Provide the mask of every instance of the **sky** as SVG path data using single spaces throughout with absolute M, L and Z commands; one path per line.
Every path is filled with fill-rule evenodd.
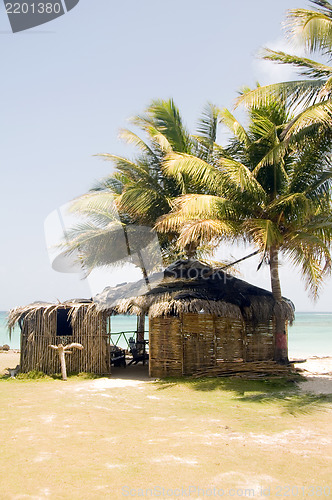
M 78 297 L 89 297 L 98 290 L 98 279 L 82 280 L 79 275 L 58 273 L 51 268 L 44 232 L 44 221 L 52 212 L 88 190 L 98 180 L 111 172 L 111 164 L 93 156 L 105 152 L 123 155 L 133 154 L 118 138 L 119 128 L 128 126 L 128 118 L 143 111 L 152 99 L 174 98 L 188 128 L 194 133 L 198 117 L 207 102 L 232 109 L 238 91 L 243 85 L 254 86 L 257 81 L 263 84 L 291 79 L 293 74 L 288 69 L 262 62 L 256 56 L 262 45 L 282 49 L 285 45 L 281 24 L 288 8 L 309 6 L 305 0 L 241 0 L 237 2 L 185 0 L 178 1 L 128 0 L 117 2 L 110 0 L 80 0 L 79 4 L 65 15 L 47 24 L 24 32 L 13 34 L 2 4 L 0 8 L 1 114 L 0 158 L 1 180 L 0 311 L 39 300 L 54 301 Z M 281 272 L 283 294 L 291 298 L 299 311 L 331 311 L 332 282 L 328 283 L 316 304 L 309 299 L 299 274 L 284 263 Z M 257 262 L 247 263 L 240 268 L 242 278 L 265 288 L 270 288 L 267 268 L 256 272 Z M 237 257 L 249 253 L 251 249 L 222 247 L 219 255 L 224 258 Z M 114 281 L 126 281 L 123 271 L 117 271 Z M 101 270 L 98 274 L 108 284 L 106 271 Z M 236 110 L 237 115 L 242 116 L 243 111 Z

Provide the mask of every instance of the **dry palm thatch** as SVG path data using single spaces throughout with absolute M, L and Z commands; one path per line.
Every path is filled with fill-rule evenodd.
M 96 314 L 96 309 L 95 305 L 91 300 L 85 299 L 73 299 L 62 303 L 60 302 L 56 304 L 44 302 L 36 302 L 23 306 L 19 306 L 9 311 L 7 322 L 7 326 L 9 330 L 10 336 L 16 324 L 22 324 L 23 319 L 34 319 L 41 311 L 45 318 L 50 317 L 52 313 L 56 312 L 59 309 L 69 309 L 72 322 L 74 323 L 79 311 L 83 309 L 90 315 Z
M 294 305 L 287 299 L 277 306 L 271 293 L 228 274 L 219 268 L 214 268 L 196 260 L 180 260 L 167 268 L 164 272 L 153 274 L 149 279 L 149 284 L 144 280 L 112 288 L 108 287 L 100 294 L 93 298 L 98 309 L 107 311 L 111 314 L 149 314 L 150 318 L 169 315 L 177 316 L 183 313 L 203 313 L 238 319 L 243 318 L 252 322 L 263 322 L 272 318 L 276 307 L 282 308 L 283 315 L 290 323 L 294 318 Z

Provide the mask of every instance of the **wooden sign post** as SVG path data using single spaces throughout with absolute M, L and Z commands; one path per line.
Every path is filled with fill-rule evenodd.
M 84 349 L 83 345 L 78 343 L 71 343 L 71 344 L 64 346 L 61 343 L 57 346 L 53 345 L 49 345 L 49 347 L 53 349 L 58 351 L 59 359 L 60 357 L 61 368 L 62 378 L 63 380 L 67 380 L 67 375 L 65 358 L 65 354 L 70 354 L 73 352 L 68 349 L 75 348 L 80 349 L 80 350 Z

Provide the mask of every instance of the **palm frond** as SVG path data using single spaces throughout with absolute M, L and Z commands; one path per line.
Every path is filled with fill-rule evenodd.
M 268 151 L 266 155 L 257 163 L 252 173 L 256 178 L 262 167 L 269 165 L 279 165 L 283 172 L 283 174 L 287 179 L 288 175 L 283 165 L 283 160 L 287 151 L 288 147 L 288 141 L 284 141 L 278 143 Z
M 239 141 L 243 143 L 247 146 L 251 143 L 247 133 L 245 129 L 229 110 L 223 107 L 219 114 L 221 122 L 237 137 Z
M 306 232 L 299 232 L 294 234 L 285 247 L 284 252 L 292 261 L 295 266 L 300 267 L 306 288 L 310 293 L 313 299 L 317 299 L 325 279 L 331 272 L 331 258 L 328 246 L 317 236 L 309 234 Z
M 260 250 L 264 255 L 271 246 L 278 246 L 283 242 L 283 238 L 278 227 L 272 220 L 266 219 L 258 219 L 252 218 L 242 224 L 250 236 L 251 239 L 254 243 Z
M 184 248 L 192 242 L 207 243 L 215 243 L 215 245 L 220 244 L 220 242 L 229 239 L 234 239 L 234 237 L 237 233 L 237 225 L 226 220 L 214 219 L 204 219 L 187 221 L 183 226 L 178 239 L 178 247 Z
M 310 199 L 303 193 L 291 193 L 279 197 L 269 204 L 266 210 L 277 213 L 282 214 L 286 211 L 297 215 L 297 218 L 301 217 L 303 221 L 306 220 L 307 216 L 312 213 L 312 203 Z
M 196 186 L 202 186 L 209 189 L 214 193 L 221 192 L 223 187 L 225 184 L 225 180 L 222 173 L 219 169 L 200 158 L 192 155 L 172 153 L 166 156 L 163 167 L 166 174 L 175 178 L 180 182 L 183 175 L 187 175 Z
M 314 78 L 324 78 L 332 76 L 332 67 L 315 61 L 310 59 L 294 55 L 288 54 L 282 51 L 277 51 L 267 48 L 265 48 L 260 52 L 260 56 L 262 59 L 278 63 L 291 65 L 299 69 L 299 75 L 308 76 Z
M 117 201 L 119 207 L 133 217 L 136 217 L 141 222 L 147 223 L 147 222 L 151 223 L 153 220 L 164 212 L 170 211 L 170 205 L 167 199 L 160 189 L 152 189 L 144 185 L 142 186 L 136 186 L 128 187 L 120 196 Z
M 123 140 L 128 144 L 134 145 L 136 147 L 143 151 L 143 152 L 148 154 L 152 156 L 152 157 L 156 157 L 155 152 L 137 135 L 131 131 L 127 129 L 120 129 L 119 134 L 119 138 Z
M 91 192 L 81 196 L 72 201 L 69 207 L 69 211 L 73 213 L 84 214 L 92 214 L 98 215 L 105 216 L 109 218 L 109 220 L 119 220 L 119 216 L 117 208 L 114 202 L 115 198 L 113 193 L 109 191 L 103 191 L 99 192 Z
M 327 97 L 331 98 L 332 88 L 332 77 L 329 77 L 325 82 L 320 91 L 318 95 L 319 100 L 324 99 Z
M 216 143 L 219 108 L 209 102 L 205 107 L 201 116 L 198 122 L 197 130 L 200 137 L 209 143 L 212 144 Z
M 157 220 L 155 227 L 156 230 L 163 232 L 179 232 L 184 225 L 186 225 L 189 220 L 194 220 L 206 218 L 225 219 L 229 218 L 234 211 L 231 203 L 228 199 L 223 199 L 217 196 L 208 195 L 188 194 L 175 199 L 172 204 L 172 211 L 169 213 L 164 215 Z
M 181 152 L 186 152 L 188 149 L 188 145 L 190 142 L 190 136 L 183 124 L 179 110 L 172 99 L 166 100 L 154 100 L 146 110 L 145 115 L 135 117 L 131 120 L 134 124 L 146 129 L 150 136 L 154 138 L 160 145 L 164 151 L 168 151 L 171 149 Z
M 314 52 L 320 50 L 324 53 L 329 53 L 332 47 L 331 18 L 331 5 L 327 2 L 323 0 L 311 0 L 314 4 L 322 8 L 315 11 L 307 9 L 291 9 L 288 13 L 288 19 L 286 24 L 286 28 L 290 36 L 302 42 L 302 43 L 309 51 Z
M 114 174 L 106 177 L 95 182 L 90 191 L 93 192 L 105 191 L 110 191 L 116 195 L 121 194 L 124 188 L 124 182 L 125 180 L 122 175 L 115 173 Z
M 233 204 L 228 198 L 224 198 L 207 194 L 187 194 L 175 199 L 172 204 L 172 213 L 165 215 L 166 218 L 175 212 L 179 214 L 185 219 L 202 218 L 203 216 L 217 218 L 225 218 L 236 217 L 236 212 Z
M 308 128 L 314 124 L 318 124 L 328 129 L 331 127 L 332 107 L 332 101 L 330 98 L 329 100 L 319 103 L 313 105 L 307 108 L 296 116 L 292 122 L 286 127 L 283 133 L 283 138 L 286 140 L 290 139 L 292 136 L 298 134 L 301 129 Z
M 248 193 L 253 196 L 253 200 L 258 198 L 263 199 L 265 198 L 265 193 L 263 188 L 254 175 L 247 166 L 235 160 L 225 158 L 221 158 L 219 162 L 223 171 L 224 176 L 227 180 L 228 187 L 227 192 L 232 197 L 237 197 L 238 192 L 234 191 L 234 187 L 239 189 L 241 193 Z
M 321 90 L 324 83 L 321 79 L 315 80 L 303 80 L 291 81 L 268 85 L 257 88 L 239 96 L 236 101 L 236 106 L 243 105 L 249 108 L 258 108 L 262 106 L 268 106 L 271 100 L 281 100 L 285 102 L 288 101 L 290 106 L 299 105 L 305 106 L 313 102 Z

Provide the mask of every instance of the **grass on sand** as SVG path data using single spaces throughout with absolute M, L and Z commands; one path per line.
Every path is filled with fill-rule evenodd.
M 0 461 L 1 497 L 10 499 L 33 498 L 69 499 L 134 498 L 182 498 L 190 494 L 191 498 L 204 498 L 215 488 L 215 496 L 252 497 L 261 496 L 261 488 L 271 497 L 286 496 L 288 485 L 301 497 L 327 497 L 328 487 L 332 496 L 331 466 L 332 448 L 331 396 L 321 396 L 299 393 L 293 383 L 278 381 L 250 381 L 223 379 L 147 381 L 142 367 L 137 367 L 138 379 L 132 381 L 129 369 L 116 369 L 111 379 L 102 378 L 94 380 L 72 377 L 66 382 L 49 378 L 39 379 L 0 379 L 1 457 Z

